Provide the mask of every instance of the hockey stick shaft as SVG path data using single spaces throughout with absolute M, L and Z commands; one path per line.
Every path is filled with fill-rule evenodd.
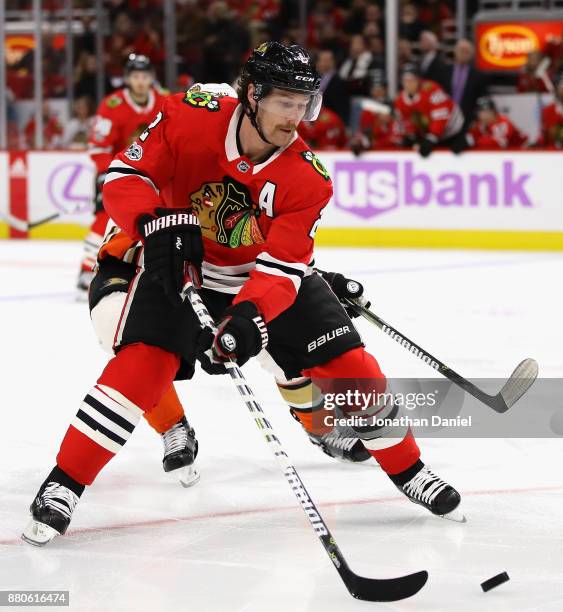
M 537 363 L 532 359 L 527 359 L 519 364 L 499 394 L 491 395 L 485 392 L 462 376 L 386 322 L 373 312 L 357 301 L 348 299 L 348 303 L 354 308 L 358 310 L 365 319 L 374 324 L 408 351 L 416 356 L 438 372 L 471 395 L 490 407 L 497 412 L 501 413 L 507 411 L 528 389 L 534 381 L 538 374 Z
M 4 219 L 8 224 L 10 226 L 20 231 L 25 232 L 47 223 L 55 219 L 60 217 L 60 213 L 55 213 L 50 215 L 46 217 L 33 222 L 29 222 L 18 218 L 10 214 L 6 213 L 0 213 L 0 218 Z
M 271 425 L 267 419 L 251 388 L 237 364 L 233 361 L 224 363 L 227 371 L 266 442 L 279 464 L 287 481 L 300 504 L 327 553 L 350 593 L 356 598 L 374 601 L 392 601 L 411 596 L 420 590 L 427 580 L 427 572 L 422 572 L 395 579 L 384 580 L 368 579 L 355 575 L 350 568 L 296 470 L 282 446 Z M 209 327 L 214 333 L 217 328 L 205 305 L 190 281 L 187 281 L 180 295 L 184 301 L 188 300 L 202 327 Z

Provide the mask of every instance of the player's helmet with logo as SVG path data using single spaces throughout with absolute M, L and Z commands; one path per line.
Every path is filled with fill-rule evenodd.
M 251 55 L 242 68 L 239 83 L 239 99 L 249 117 L 259 132 L 256 122 L 257 106 L 255 112 L 250 108 L 247 95 L 249 83 L 253 84 L 255 88 L 253 99 L 258 103 L 265 98 L 274 88 L 296 93 L 305 94 L 310 96 L 305 115 L 302 120 L 311 121 L 317 119 L 322 103 L 322 95 L 320 91 L 320 85 L 321 79 L 308 52 L 301 45 L 294 45 L 286 46 L 278 42 L 267 42 L 254 49 Z
M 139 71 L 154 72 L 153 66 L 150 60 L 147 56 L 139 54 L 131 53 L 128 57 L 124 67 L 124 75 L 126 79 L 132 71 Z

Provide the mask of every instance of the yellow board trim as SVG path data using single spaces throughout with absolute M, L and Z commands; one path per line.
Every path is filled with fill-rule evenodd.
M 534 250 L 563 251 L 563 232 L 539 231 L 453 230 L 396 229 L 380 228 L 320 228 L 315 239 L 316 246 L 352 247 L 419 248 L 483 249 L 506 250 Z
M 46 224 L 30 230 L 29 237 L 35 239 L 52 239 L 59 240 L 63 239 L 78 240 L 83 240 L 89 232 L 89 228 L 81 225 L 70 223 L 48 223 Z
M 563 232 L 537 231 L 452 230 L 393 229 L 385 228 L 320 228 L 316 236 L 315 242 L 317 246 L 348 247 L 413 248 L 443 248 L 462 249 L 563 251 Z M 81 240 L 88 234 L 88 228 L 77 224 L 67 223 L 52 223 L 30 230 L 30 238 L 41 239 L 60 239 Z M 9 237 L 9 229 L 7 223 L 0 223 L 0 239 Z

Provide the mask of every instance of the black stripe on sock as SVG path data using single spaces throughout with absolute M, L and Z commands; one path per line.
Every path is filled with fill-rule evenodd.
M 41 488 L 47 485 L 48 482 L 56 482 L 66 487 L 80 497 L 86 486 L 75 480 L 65 472 L 57 465 L 56 465 L 44 482 Z
M 389 477 L 395 485 L 401 487 L 414 477 L 424 466 L 424 464 L 419 458 L 414 464 L 402 472 L 395 474 L 388 474 Z
M 126 441 L 116 434 L 110 430 L 98 423 L 91 417 L 83 411 L 80 408 L 77 413 L 77 417 L 81 420 L 87 425 L 91 428 L 98 431 L 110 439 L 122 446 L 124 445 Z
M 118 425 L 130 433 L 134 431 L 135 426 L 125 419 L 107 407 L 102 403 L 90 395 L 86 395 L 83 401 L 99 412 L 104 416 Z

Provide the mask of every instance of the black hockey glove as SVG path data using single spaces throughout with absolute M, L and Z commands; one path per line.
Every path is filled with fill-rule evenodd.
M 201 287 L 201 266 L 204 252 L 200 225 L 197 216 L 182 209 L 157 208 L 153 215 L 142 215 L 137 222 L 138 230 L 142 237 L 144 245 L 144 268 L 151 278 L 162 285 L 167 296 L 175 305 L 180 305 L 182 301 L 179 294 L 183 287 L 185 278 L 189 277 L 195 288 Z
M 452 141 L 450 147 L 451 150 L 454 154 L 459 155 L 470 146 L 470 139 L 464 134 L 458 134 Z
M 328 284 L 345 309 L 350 318 L 355 318 L 361 315 L 359 310 L 347 302 L 346 298 L 359 300 L 361 305 L 367 308 L 372 304 L 363 295 L 364 288 L 362 284 L 357 281 L 346 278 L 342 274 L 334 272 L 326 272 L 317 269 L 317 271 Z
M 432 135 L 428 133 L 421 141 L 419 145 L 419 151 L 420 155 L 424 158 L 429 157 L 433 150 L 433 149 L 437 142 L 437 139 Z
M 268 336 L 265 322 L 254 304 L 249 301 L 244 301 L 228 308 L 222 316 L 215 334 L 208 328 L 203 329 L 199 339 L 198 352 L 198 358 L 203 369 L 210 374 L 222 374 L 226 372 L 224 361 L 234 360 L 240 367 L 267 346 Z

